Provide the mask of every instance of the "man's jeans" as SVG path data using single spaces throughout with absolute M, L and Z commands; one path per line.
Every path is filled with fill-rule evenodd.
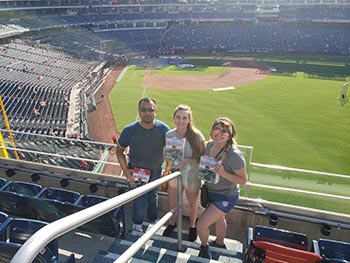
M 137 198 L 133 201 L 133 207 L 132 220 L 134 224 L 142 224 L 144 220 L 146 209 L 147 211 L 147 217 L 150 222 L 155 222 L 158 218 L 158 188 L 157 188 Z

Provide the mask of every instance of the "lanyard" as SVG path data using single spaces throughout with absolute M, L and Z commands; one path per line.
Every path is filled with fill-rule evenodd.
M 216 159 L 223 151 L 225 147 L 223 147 L 216 155 L 214 158 Z

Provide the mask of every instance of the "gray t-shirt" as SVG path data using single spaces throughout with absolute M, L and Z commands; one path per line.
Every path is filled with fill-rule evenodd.
M 232 173 L 236 170 L 241 169 L 245 167 L 245 160 L 243 157 L 243 155 L 236 145 L 233 145 L 226 153 L 226 158 L 223 159 L 222 163 L 226 172 Z M 239 192 L 239 185 L 235 184 L 220 176 L 219 177 L 219 181 L 217 184 L 207 183 L 208 188 L 209 192 L 230 196 L 234 195 L 235 193 Z M 205 155 L 209 155 L 209 151 L 213 145 L 213 141 L 209 141 L 206 147 L 205 151 Z

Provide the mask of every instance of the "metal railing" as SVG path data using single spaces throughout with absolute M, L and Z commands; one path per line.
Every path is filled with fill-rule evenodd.
M 74 229 L 125 204 L 158 187 L 163 183 L 167 182 L 175 178 L 178 180 L 178 205 L 167 213 L 136 242 L 115 261 L 119 263 L 126 262 L 151 238 L 160 227 L 164 225 L 171 216 L 178 210 L 178 214 L 182 215 L 182 189 L 181 172 L 176 172 L 151 182 L 103 202 L 75 213 L 46 225 L 29 238 L 17 252 L 10 262 L 13 263 L 31 263 L 44 247 L 53 240 Z M 177 217 L 178 237 L 178 250 L 182 251 L 182 216 Z

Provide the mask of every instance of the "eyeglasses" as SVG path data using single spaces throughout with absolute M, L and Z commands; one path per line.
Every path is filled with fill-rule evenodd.
M 224 136 L 228 136 L 229 134 L 229 130 L 225 129 L 221 129 L 218 127 L 216 127 L 212 129 L 213 134 L 215 135 L 219 133 L 219 132 Z
M 153 108 L 140 108 L 140 110 L 139 108 L 140 112 L 144 113 L 147 112 L 151 113 L 155 112 L 155 109 Z

